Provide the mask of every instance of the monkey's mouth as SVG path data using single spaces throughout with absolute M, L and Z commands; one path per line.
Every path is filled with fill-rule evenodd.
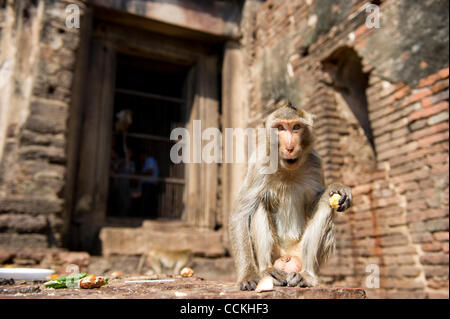
M 283 161 L 288 164 L 293 164 L 299 159 L 297 158 L 290 159 L 284 158 L 283 158 Z

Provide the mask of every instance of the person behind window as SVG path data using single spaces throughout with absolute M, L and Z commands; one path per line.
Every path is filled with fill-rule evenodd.
M 141 216 L 155 218 L 158 216 L 157 207 L 158 209 L 158 202 L 159 184 L 158 180 L 159 174 L 158 164 L 155 158 L 151 154 L 150 152 L 146 152 L 141 156 L 141 160 L 143 163 L 142 170 L 142 174 L 151 177 L 149 178 L 144 178 L 141 180 L 142 184 L 142 193 Z

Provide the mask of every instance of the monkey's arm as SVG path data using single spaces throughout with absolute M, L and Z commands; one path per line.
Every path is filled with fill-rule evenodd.
M 249 171 L 239 192 L 229 221 L 229 229 L 230 241 L 234 259 L 236 265 L 238 281 L 241 290 L 254 290 L 259 279 L 259 275 L 250 232 L 250 226 L 251 218 L 259 207 L 260 203 L 260 196 L 255 185 L 255 176 L 256 172 L 249 166 Z
M 342 196 L 340 202 L 338 211 L 342 211 L 351 206 L 352 195 L 350 188 L 338 183 L 335 183 L 328 186 L 318 199 L 316 199 L 311 207 L 312 211 L 311 217 L 307 225 L 299 245 L 300 251 L 300 255 L 303 265 L 303 271 L 299 274 L 290 274 L 287 279 L 288 285 L 293 286 L 299 285 L 304 286 L 314 286 L 318 283 L 317 274 L 321 266 L 335 250 L 335 234 L 333 217 L 333 209 L 329 204 L 329 197 L 336 193 Z

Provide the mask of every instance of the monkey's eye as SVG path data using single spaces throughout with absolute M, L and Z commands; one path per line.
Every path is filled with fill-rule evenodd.
M 301 125 L 300 124 L 296 124 L 295 126 L 294 124 L 293 130 L 297 130 L 296 131 L 301 129 Z
M 284 131 L 285 129 L 283 125 L 278 125 L 277 127 L 278 131 Z

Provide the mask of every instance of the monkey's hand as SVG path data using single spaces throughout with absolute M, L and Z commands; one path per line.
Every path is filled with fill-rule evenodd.
M 316 286 L 318 282 L 317 278 L 311 275 L 307 272 L 299 272 L 301 273 L 293 272 L 295 273 L 291 273 L 287 274 L 286 280 L 287 282 L 287 286 L 293 287 L 298 286 L 303 288 Z
M 277 286 L 286 286 L 287 283 L 286 278 L 288 274 L 288 273 L 285 272 L 277 269 L 273 267 L 269 267 L 261 273 L 261 277 L 268 276 L 272 277 L 274 285 Z
M 328 186 L 327 190 L 324 195 L 331 197 L 335 194 L 340 194 L 341 198 L 339 202 L 339 206 L 337 209 L 338 212 L 342 212 L 349 208 L 352 204 L 352 193 L 350 188 L 339 183 L 333 183 Z

